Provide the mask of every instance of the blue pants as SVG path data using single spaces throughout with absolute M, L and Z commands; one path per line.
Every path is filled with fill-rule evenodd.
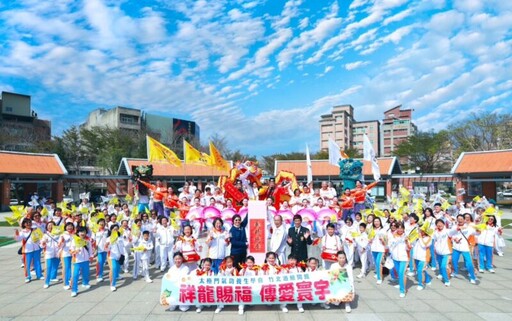
M 372 251 L 372 255 L 374 259 L 375 267 L 377 275 L 377 280 L 382 280 L 382 265 L 381 265 L 384 252 L 376 252 Z
M 107 252 L 98 252 L 97 255 L 96 273 L 96 277 L 101 278 L 103 278 L 104 270 L 104 266 L 107 259 Z
M 443 278 L 443 282 L 447 283 L 448 282 L 449 282 L 448 272 L 447 267 L 448 269 L 449 254 L 445 255 L 440 255 L 436 254 L 436 259 L 440 266 L 440 272 Z
M 437 267 L 437 262 L 435 252 L 434 246 L 434 242 L 433 241 L 430 247 L 430 251 L 431 257 L 430 266 L 433 267 Z
M 424 270 L 426 262 L 425 261 L 415 260 L 416 267 L 417 269 L 417 273 L 418 285 L 425 287 L 425 283 L 429 283 L 431 282 L 431 278 L 426 269 Z M 425 275 L 425 280 L 423 280 L 423 272 Z
M 493 247 L 484 245 L 478 244 L 479 256 L 479 268 L 482 269 L 486 269 L 488 270 L 493 269 L 492 263 Z
M 414 249 L 412 248 L 409 253 L 409 270 L 410 272 L 414 272 L 415 262 L 413 261 L 415 261 L 413 257 L 414 255 Z
M 362 213 L 365 209 L 365 204 L 363 203 L 355 203 L 354 206 L 353 213 L 355 214 L 359 212 L 360 213 Z
M 139 213 L 144 213 L 147 211 L 145 210 L 149 210 L 149 204 L 147 203 L 139 203 L 138 205 L 138 209 Z
M 213 259 L 212 262 L 212 266 L 211 268 L 215 275 L 217 275 L 219 271 L 219 268 L 223 260 L 224 259 Z
M 119 278 L 120 274 L 121 266 L 118 260 L 112 259 L 110 259 L 111 267 L 111 286 L 116 286 L 117 280 Z
M 71 264 L 72 258 L 71 256 L 67 256 L 69 257 L 64 257 L 62 258 L 63 264 L 63 281 L 65 286 L 69 286 L 70 284 L 71 277 L 72 275 L 71 270 L 72 262 Z
M 84 261 L 86 262 L 74 263 L 73 264 L 73 271 L 72 288 L 72 292 L 78 292 L 78 282 L 79 276 L 81 273 L 82 277 L 82 284 L 85 285 L 89 285 L 89 261 Z
M 48 258 L 50 259 L 46 259 L 46 265 L 45 280 L 45 284 L 48 285 L 50 284 L 50 280 L 52 279 L 56 279 L 57 277 L 57 271 L 59 262 L 59 258 Z
M 34 269 L 36 273 L 36 276 L 38 279 L 42 277 L 41 258 L 41 250 L 36 250 L 38 251 L 28 252 L 30 253 L 25 253 L 25 275 L 26 279 L 31 280 L 31 264 L 33 264 Z
M 471 257 L 470 252 L 462 252 L 457 250 L 453 250 L 452 257 L 452 267 L 453 265 L 454 274 L 458 274 L 458 262 L 461 255 L 462 255 L 464 260 L 465 266 L 468 271 L 470 278 L 470 280 L 474 280 L 477 278 L 475 278 L 473 262 Z
M 154 202 L 153 205 L 153 209 L 157 212 L 158 216 L 160 216 L 164 215 L 164 211 L 163 202 Z
M 349 216 L 350 218 L 353 212 L 353 209 L 343 209 L 342 212 L 342 220 L 345 221 Z
M 405 294 L 405 273 L 407 266 L 408 261 L 401 261 L 393 260 L 394 264 L 394 268 L 398 274 L 398 277 L 400 292 L 401 293 Z

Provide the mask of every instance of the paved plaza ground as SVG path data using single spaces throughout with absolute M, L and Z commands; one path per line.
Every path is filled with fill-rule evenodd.
M 451 287 L 445 287 L 439 280 L 434 279 L 431 286 L 422 291 L 416 291 L 416 282 L 408 282 L 408 292 L 406 298 L 399 298 L 399 291 L 388 283 L 387 277 L 381 286 L 376 284 L 372 271 L 365 279 L 356 279 L 355 284 L 357 296 L 349 315 L 339 307 L 333 307 L 329 310 L 314 306 L 306 305 L 304 314 L 299 313 L 294 305 L 289 306 L 290 312 L 285 314 L 280 311 L 277 305 L 270 307 L 264 306 L 246 307 L 246 313 L 240 317 L 236 306 L 227 307 L 219 314 L 214 314 L 214 308 L 205 308 L 201 314 L 197 314 L 194 308 L 185 313 L 166 311 L 158 302 L 160 291 L 162 273 L 151 272 L 154 283 L 149 284 L 140 279 L 134 282 L 129 274 L 125 274 L 116 292 L 111 292 L 107 281 L 99 284 L 91 277 L 91 288 L 87 290 L 79 287 L 79 295 L 74 298 L 70 297 L 70 291 L 63 290 L 61 281 L 44 290 L 42 281 L 36 280 L 28 284 L 24 283 L 23 271 L 20 267 L 20 257 L 16 254 L 19 244 L 13 244 L 0 248 L 0 261 L 2 265 L 2 272 L 0 276 L 0 320 L 88 320 L 92 321 L 111 320 L 185 320 L 189 321 L 216 320 L 272 321 L 335 320 L 424 320 L 431 321 L 454 320 L 478 320 L 499 321 L 512 320 L 512 229 L 507 229 L 505 233 L 507 244 L 504 258 L 495 256 L 496 274 L 487 273 L 478 275 L 479 285 L 471 285 L 465 277 L 464 273 L 451 281 Z M 0 231 L 0 235 L 11 236 L 13 229 L 2 227 Z M 91 265 L 91 275 L 95 274 Z M 356 268 L 355 275 L 360 271 Z

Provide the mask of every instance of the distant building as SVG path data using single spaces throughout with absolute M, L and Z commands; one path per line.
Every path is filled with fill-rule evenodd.
M 183 139 L 190 141 L 199 141 L 200 137 L 200 131 L 199 127 L 195 122 L 152 114 L 146 113 L 138 109 L 123 107 L 119 106 L 108 110 L 104 109 L 97 109 L 90 112 L 86 121 L 82 126 L 88 129 L 95 127 L 107 127 L 115 129 L 119 129 L 137 133 L 143 130 L 161 142 L 174 148 L 178 148 L 183 146 Z
M 362 155 L 363 151 L 363 134 L 367 134 L 378 157 L 380 150 L 380 124 L 378 120 L 364 121 L 359 122 L 354 119 L 354 108 L 350 105 L 333 106 L 332 112 L 321 116 L 320 123 L 320 146 L 321 150 L 328 150 L 328 143 L 329 137 L 333 138 L 340 147 L 345 150 L 351 147 L 356 148 Z
M 347 149 L 352 146 L 352 126 L 354 122 L 353 114 L 353 107 L 350 105 L 341 105 L 337 106 L 334 106 L 330 114 L 321 115 L 320 124 L 320 146 L 321 150 L 328 150 L 328 141 L 330 136 L 342 149 Z
M 379 156 L 380 152 L 380 122 L 377 120 L 372 120 L 368 121 L 354 122 L 352 130 L 352 142 L 353 148 L 357 149 L 362 155 L 364 151 L 363 143 L 364 141 L 364 134 L 366 134 L 370 141 L 377 156 Z
M 86 121 L 83 125 L 86 129 L 91 129 L 94 127 L 106 127 L 114 129 L 118 129 L 136 132 L 140 132 L 142 121 L 141 123 L 142 114 L 141 110 L 119 106 L 108 110 L 102 108 L 94 110 L 90 112 Z
M 31 103 L 31 96 L 15 93 L 1 92 L 0 108 L 1 112 L 0 117 L 0 149 L 14 151 L 29 151 L 36 143 L 51 140 L 51 121 L 39 119 L 36 112 L 32 110 Z
M 382 123 L 381 130 L 382 132 L 381 155 L 385 157 L 388 156 L 392 156 L 397 146 L 402 142 L 407 140 L 409 136 L 413 135 L 417 130 L 417 126 L 412 121 L 412 109 L 401 109 L 401 104 L 384 112 L 384 119 Z

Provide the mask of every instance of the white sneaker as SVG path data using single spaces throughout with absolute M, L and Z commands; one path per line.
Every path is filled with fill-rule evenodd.
M 128 273 L 128 270 L 123 270 L 124 273 Z
M 476 280 L 470 280 L 471 285 L 472 284 L 476 284 Z
M 77 296 L 77 292 L 72 292 L 71 295 L 71 297 L 76 297 Z
M 415 275 L 415 273 L 411 271 L 410 271 L 406 274 L 411 277 Z
M 70 286 L 63 286 L 64 291 L 65 290 L 69 290 L 70 288 Z
M 362 272 L 361 274 L 357 275 L 357 278 L 361 279 L 362 277 L 363 279 L 364 275 Z
M 61 280 L 57 278 L 58 279 L 52 279 L 49 281 L 54 282 L 58 282 Z
M 25 279 L 25 283 L 30 283 L 31 281 L 31 279 L 27 279 L 29 278 Z
M 288 308 L 284 307 L 282 309 L 283 314 L 284 313 L 288 313 Z
M 202 312 L 202 308 L 197 308 L 196 311 L 196 313 L 201 313 Z
M 397 285 L 394 285 L 394 288 L 399 288 L 400 287 L 398 283 Z
M 446 287 L 450 287 L 450 285 L 451 285 L 449 281 L 444 283 Z
M 42 280 L 46 279 L 42 276 L 37 279 Z
M 218 309 L 217 307 L 214 313 L 217 314 L 221 312 L 222 308 L 218 307 Z
M 239 307 L 238 313 L 239 315 L 243 315 L 244 313 L 244 309 L 242 308 L 241 310 Z
M 443 278 L 442 274 L 438 274 L 437 276 L 437 280 L 438 279 L 442 280 Z
M 426 285 L 426 286 L 430 286 L 432 283 L 431 282 L 427 282 Z
M 322 303 L 321 306 L 325 309 L 327 310 L 331 308 L 330 307 L 328 304 L 324 303 Z
M 497 253 L 498 256 L 502 257 L 505 255 L 501 252 Z
M 190 308 L 190 306 L 180 306 L 179 309 L 181 312 L 185 312 L 189 310 Z
M 349 303 L 345 303 L 345 309 L 346 313 L 350 313 L 351 312 L 351 308 Z
M 301 313 L 304 313 L 304 308 L 300 307 L 299 309 L 298 307 L 298 311 Z
M 110 288 L 112 292 L 116 291 L 117 290 L 115 286 L 111 286 Z
M 92 286 L 89 285 L 82 285 L 83 288 L 88 289 Z
M 44 284 L 43 288 L 45 289 L 49 288 L 49 285 L 48 284 Z
M 22 263 L 20 267 L 20 268 L 24 268 L 26 266 Z
M 100 277 L 99 277 L 95 280 L 98 282 L 103 282 L 104 279 Z
M 382 284 L 382 280 L 377 280 L 377 282 L 375 282 L 379 285 Z
M 438 269 L 435 267 L 436 266 L 432 267 L 431 268 L 432 271 L 436 271 Z
M 405 293 L 400 293 L 400 298 L 404 298 L 405 297 Z
M 484 273 L 484 270 L 483 269 L 479 269 L 479 273 Z
M 492 269 L 487 270 L 491 273 L 495 273 L 495 271 L 496 270 Z
M 144 280 L 148 283 L 152 283 L 154 281 L 152 279 L 148 278 Z
M 424 290 L 424 287 L 422 286 L 418 286 L 417 289 L 419 291 Z

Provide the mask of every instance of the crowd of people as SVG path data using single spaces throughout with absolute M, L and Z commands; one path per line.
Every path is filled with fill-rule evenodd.
M 268 211 L 268 251 L 265 262 L 256 262 L 247 252 L 249 243 L 246 228 L 249 217 L 247 207 L 250 196 L 239 202 L 226 198 L 220 187 L 212 185 L 198 186 L 187 182 L 177 193 L 159 181 L 154 185 L 147 184 L 151 192 L 148 202 L 110 202 L 94 205 L 85 196 L 78 208 L 64 203 L 27 207 L 15 236 L 22 244 L 20 251 L 25 282 L 31 282 L 34 277 L 45 281 L 43 287 L 47 288 L 62 280 L 64 290 L 71 290 L 71 296 L 77 296 L 80 277 L 83 288 L 90 288 L 89 267 L 95 262 L 95 276 L 97 284 L 104 283 L 106 263 L 109 267 L 108 277 L 110 289 L 115 292 L 122 272 L 131 273 L 134 280 L 141 278 L 150 283 L 151 277 L 159 272 L 204 275 L 245 275 L 299 273 L 321 269 L 347 273 L 349 281 L 354 286 L 353 268 L 360 270 L 356 278 L 364 278 L 373 270 L 378 286 L 388 274 L 389 280 L 397 285 L 399 297 L 406 297 L 407 282 L 416 282 L 418 291 L 424 290 L 436 277 L 447 286 L 464 271 L 464 277 L 473 284 L 478 284 L 477 274 L 482 273 L 495 273 L 493 258 L 494 252 L 503 256 L 503 241 L 499 213 L 493 200 L 455 205 L 448 211 L 443 210 L 441 203 L 420 202 L 421 206 L 413 205 L 412 198 L 393 203 L 388 209 L 365 208 L 365 195 L 376 183 L 365 186 L 359 181 L 355 189 L 345 189 L 342 196 L 326 181 L 318 188 L 303 183 L 293 192 L 288 184 L 275 186 L 271 183 L 263 188 L 254 185 L 251 195 L 266 200 Z M 309 211 L 318 213 L 328 208 L 335 216 L 314 221 L 302 213 Z M 276 187 L 284 189 L 290 197 L 274 205 L 273 191 Z M 311 255 L 311 246 L 319 246 L 319 258 Z M 214 215 L 198 215 L 215 208 Z M 458 268 L 461 255 L 464 262 L 464 269 Z M 351 311 L 350 301 L 344 306 L 347 312 Z M 288 312 L 286 305 L 280 305 L 282 312 Z M 224 306 L 219 305 L 214 312 L 219 313 Z M 180 310 L 187 311 L 189 306 L 179 306 Z M 298 311 L 304 312 L 303 306 L 298 304 Z M 197 306 L 195 311 L 202 312 L 202 306 Z M 41 260 L 44 254 L 44 276 Z M 242 304 L 238 313 L 245 313 Z

